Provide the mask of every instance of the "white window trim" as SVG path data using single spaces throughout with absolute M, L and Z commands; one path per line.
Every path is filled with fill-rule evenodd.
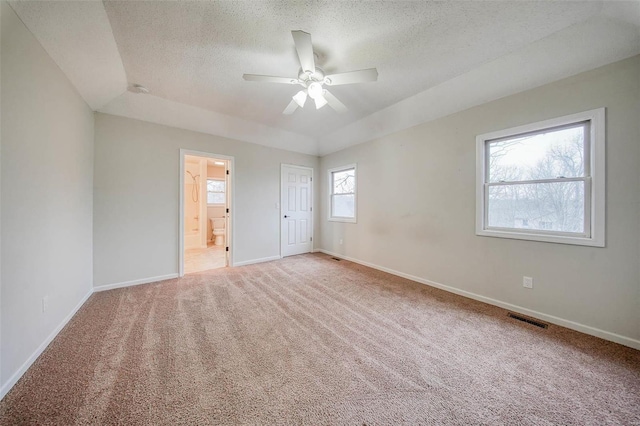
M 227 191 L 226 184 L 226 179 L 224 178 L 211 178 L 207 177 L 206 180 L 212 180 L 221 181 L 225 182 L 225 191 L 223 192 L 214 192 L 217 193 L 225 194 L 225 200 L 226 198 L 226 189 Z M 222 203 L 207 203 L 207 206 L 214 207 L 226 206 L 225 205 L 227 204 L 224 202 Z M 208 197 L 209 192 L 207 189 L 207 199 Z
M 606 135 L 605 126 L 605 107 L 534 123 L 493 132 L 480 135 L 476 137 L 476 235 L 504 238 L 599 247 L 605 247 L 605 139 Z M 486 142 L 492 140 L 569 124 L 590 120 L 590 176 L 587 180 L 587 188 L 591 189 L 584 195 L 591 198 L 590 209 L 586 214 L 590 215 L 590 231 L 588 236 L 569 235 L 556 232 L 532 230 L 516 231 L 509 229 L 486 229 L 486 208 L 485 204 L 486 188 Z
M 328 201 L 329 199 L 328 220 L 331 221 L 336 222 L 357 223 L 357 200 L 358 196 L 357 193 L 358 179 L 357 170 L 357 166 L 355 163 L 329 169 L 328 170 Z M 332 216 L 333 206 L 333 188 L 332 175 L 333 173 L 347 170 L 354 169 L 355 182 L 354 187 L 354 218 L 344 217 Z

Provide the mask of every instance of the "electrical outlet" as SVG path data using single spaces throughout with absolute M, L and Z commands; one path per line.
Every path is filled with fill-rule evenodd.
M 523 276 L 523 287 L 531 289 L 533 288 L 533 278 L 531 277 Z
M 340 245 L 344 244 L 343 243 L 343 239 L 340 239 L 339 242 Z
M 42 311 L 43 313 L 46 312 L 48 305 L 48 296 L 46 296 L 42 298 Z

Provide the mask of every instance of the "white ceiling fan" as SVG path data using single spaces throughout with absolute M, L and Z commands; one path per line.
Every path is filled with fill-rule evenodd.
M 243 78 L 248 81 L 257 81 L 286 84 L 298 84 L 305 88 L 298 92 L 282 113 L 290 115 L 299 107 L 303 108 L 308 96 L 313 99 L 318 110 L 328 103 L 336 112 L 343 112 L 348 109 L 343 103 L 322 86 L 330 86 L 377 81 L 378 71 L 374 68 L 328 75 L 320 68 L 316 67 L 310 34 L 299 30 L 292 33 L 301 68 L 297 78 L 282 77 L 248 74 L 244 74 Z

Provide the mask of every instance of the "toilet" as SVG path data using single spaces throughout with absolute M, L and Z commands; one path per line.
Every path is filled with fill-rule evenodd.
M 224 244 L 225 229 L 225 218 L 212 218 L 210 219 L 214 241 L 214 245 L 220 246 Z

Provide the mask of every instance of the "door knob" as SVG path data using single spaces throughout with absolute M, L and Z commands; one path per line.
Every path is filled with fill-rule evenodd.
M 289 216 L 288 215 L 284 215 L 284 218 L 288 218 Z

